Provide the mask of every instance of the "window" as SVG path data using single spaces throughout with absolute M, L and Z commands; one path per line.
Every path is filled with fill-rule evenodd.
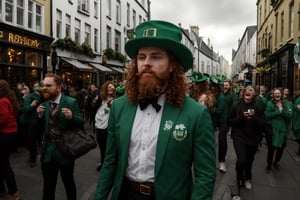
M 298 15 L 298 30 L 300 30 L 300 4 L 299 2 L 298 9 L 298 13 L 297 11 Z
M 17 24 L 23 26 L 24 26 L 24 0 L 17 0 Z
M 119 31 L 115 30 L 115 51 L 116 51 L 120 52 L 121 50 L 121 33 Z
M 6 0 L 5 7 L 5 19 L 7 22 L 11 22 L 12 24 L 13 20 L 13 0 Z
M 89 0 L 78 0 L 78 9 L 85 12 L 89 13 Z
M 143 16 L 139 15 L 139 24 L 142 23 L 142 17 Z
M 65 33 L 65 37 L 71 37 L 71 16 L 67 14 L 66 13 L 66 18 Z
M 80 30 L 81 23 L 79 19 L 75 19 L 75 42 L 78 44 L 80 44 L 80 33 L 81 35 Z
M 106 33 L 106 48 L 111 48 L 111 29 L 108 25 L 107 27 L 106 30 L 107 28 Z
M 91 26 L 89 24 L 85 24 L 85 37 L 84 42 L 89 45 L 91 44 Z
M 97 52 L 98 52 L 98 29 L 95 28 L 94 31 L 94 51 Z
M 36 31 L 38 32 L 42 32 L 42 7 L 40 5 L 36 5 Z
M 2 22 L 2 0 L 0 0 L 0 19 Z M 0 57 L 0 61 L 1 63 L 1 59 Z
M 281 15 L 281 27 L 280 32 L 281 30 L 280 35 L 281 33 L 280 38 L 280 42 L 283 42 L 284 37 L 283 39 L 284 35 L 284 12 L 282 12 Z
M 28 1 L 28 27 L 29 29 L 33 29 L 34 20 L 33 17 L 34 15 L 33 10 L 34 6 L 32 1 Z
M 61 33 L 62 33 L 61 29 L 62 31 L 62 13 L 61 11 L 57 9 L 56 12 L 56 36 L 57 38 L 61 38 L 62 37 Z
M 107 17 L 111 18 L 111 11 L 112 13 L 111 8 L 111 0 L 107 0 L 107 14 L 106 12 L 107 16 Z
M 289 8 L 289 37 L 293 37 L 294 33 L 294 2 L 291 2 Z
M 130 5 L 131 4 L 127 3 L 127 25 L 130 26 Z
M 94 17 L 97 18 L 98 18 L 98 14 L 99 10 L 98 5 L 99 7 L 98 0 L 94 0 Z
M 136 25 L 136 12 L 137 11 L 133 10 L 132 21 L 133 19 L 133 26 L 135 29 Z
M 121 6 L 120 1 L 117 1 L 116 4 L 116 21 L 119 25 L 121 22 Z

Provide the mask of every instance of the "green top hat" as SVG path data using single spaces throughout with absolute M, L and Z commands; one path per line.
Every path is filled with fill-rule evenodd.
M 198 71 L 195 72 L 194 72 L 191 78 L 192 82 L 202 82 L 207 80 L 209 78 L 200 72 Z
M 168 50 L 168 51 L 172 52 L 177 59 L 183 66 L 185 72 L 192 67 L 193 63 L 193 56 L 190 50 L 186 46 L 181 43 L 182 35 L 181 29 L 175 25 L 171 23 L 163 21 L 150 20 L 140 24 L 136 27 L 135 32 L 135 38 L 129 40 L 125 45 L 125 50 L 127 54 L 130 58 L 134 58 L 137 54 L 138 50 L 142 47 L 151 46 L 157 47 Z
M 215 85 L 223 85 L 223 82 L 218 75 L 211 75 L 209 78 L 209 80 L 210 84 Z

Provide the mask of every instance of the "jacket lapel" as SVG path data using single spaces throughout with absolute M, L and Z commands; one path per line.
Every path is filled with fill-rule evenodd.
M 172 107 L 167 103 L 165 103 L 163 112 L 159 131 L 158 136 L 157 147 L 155 165 L 155 177 L 156 177 L 160 169 L 168 143 L 170 136 L 172 133 L 176 124 L 177 120 L 178 117 L 180 113 L 180 109 Z
M 125 109 L 121 111 L 123 116 L 125 116 L 121 122 L 123 133 L 130 133 L 128 134 L 120 134 L 120 141 L 122 141 L 122 152 L 124 152 L 123 156 L 120 158 L 122 159 L 121 163 L 123 164 L 122 169 L 126 169 L 128 159 L 129 147 L 131 136 L 132 128 L 134 121 L 137 108 L 137 105 L 135 104 L 127 104 Z

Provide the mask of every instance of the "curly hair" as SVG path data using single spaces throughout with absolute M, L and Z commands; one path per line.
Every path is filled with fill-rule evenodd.
M 207 81 L 203 81 L 203 82 L 196 83 L 196 82 L 194 83 L 193 90 L 193 94 L 192 98 L 196 100 L 197 102 L 199 98 L 203 93 L 205 93 L 209 90 L 209 86 Z
M 184 69 L 183 67 L 176 59 L 171 53 L 167 52 L 171 66 L 174 66 L 173 70 L 170 74 L 170 80 L 169 78 L 168 86 L 166 92 L 166 102 L 175 107 L 181 108 L 183 104 L 184 100 L 184 97 L 187 91 L 188 86 L 185 79 Z M 130 103 L 134 103 L 138 101 L 138 83 L 139 79 L 137 75 L 138 70 L 137 67 L 137 62 L 136 58 L 133 58 L 130 65 L 128 69 L 128 74 L 126 86 L 126 94 L 128 95 L 128 99 Z
M 15 116 L 17 116 L 21 109 L 21 106 L 17 99 L 16 95 L 15 94 L 10 88 L 8 82 L 4 80 L 0 80 L 0 98 L 7 97 L 10 101 L 12 104 L 14 108 L 14 112 Z
M 102 85 L 100 93 L 100 96 L 102 100 L 106 100 L 108 97 L 108 85 L 110 84 L 114 85 L 114 84 L 113 82 L 108 80 L 109 81 L 107 81 Z M 114 90 L 113 94 L 113 98 L 116 98 L 116 90 Z
M 274 105 L 278 104 L 277 103 L 277 102 L 274 96 L 274 92 L 277 90 L 280 91 L 281 95 L 280 100 L 279 100 L 283 106 L 284 109 L 285 105 L 283 99 L 283 92 L 281 88 L 274 88 L 272 94 L 272 100 L 271 100 Z

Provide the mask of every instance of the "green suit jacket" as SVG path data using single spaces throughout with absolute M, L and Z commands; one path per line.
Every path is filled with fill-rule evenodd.
M 56 116 L 57 117 L 56 121 L 58 124 L 58 128 L 63 129 L 67 129 L 76 126 L 82 126 L 83 128 L 84 122 L 84 121 L 78 105 L 77 100 L 71 97 L 62 94 L 59 105 L 58 106 L 58 110 Z M 41 161 L 43 162 L 47 162 L 51 160 L 51 158 L 55 159 L 58 162 L 62 163 L 70 161 L 70 160 L 64 158 L 61 154 L 57 148 L 55 144 L 50 143 L 47 141 L 48 137 L 47 138 L 49 126 L 50 106 L 50 101 L 46 101 L 46 102 L 42 104 L 45 106 L 45 109 L 43 117 L 39 120 L 43 120 L 44 126 L 44 131 L 42 145 Z M 61 111 L 62 108 L 69 108 L 72 112 L 72 119 L 66 119 L 64 115 Z
M 206 107 L 199 104 L 189 97 L 185 97 L 184 104 L 182 109 L 175 108 L 165 103 L 160 126 L 157 143 L 157 148 L 155 164 L 155 181 L 154 185 L 156 198 L 158 200 L 179 199 L 177 200 L 194 199 L 212 199 L 216 173 L 215 156 L 215 136 L 210 115 Z M 116 99 L 113 103 L 109 120 L 107 146 L 104 163 L 102 167 L 94 200 L 106 200 L 109 193 L 113 186 L 112 200 L 116 200 L 120 191 L 121 185 L 126 172 L 130 140 L 134 118 L 137 108 L 137 104 L 129 104 L 126 95 Z M 192 170 L 194 170 L 194 175 L 195 179 L 193 183 Z

